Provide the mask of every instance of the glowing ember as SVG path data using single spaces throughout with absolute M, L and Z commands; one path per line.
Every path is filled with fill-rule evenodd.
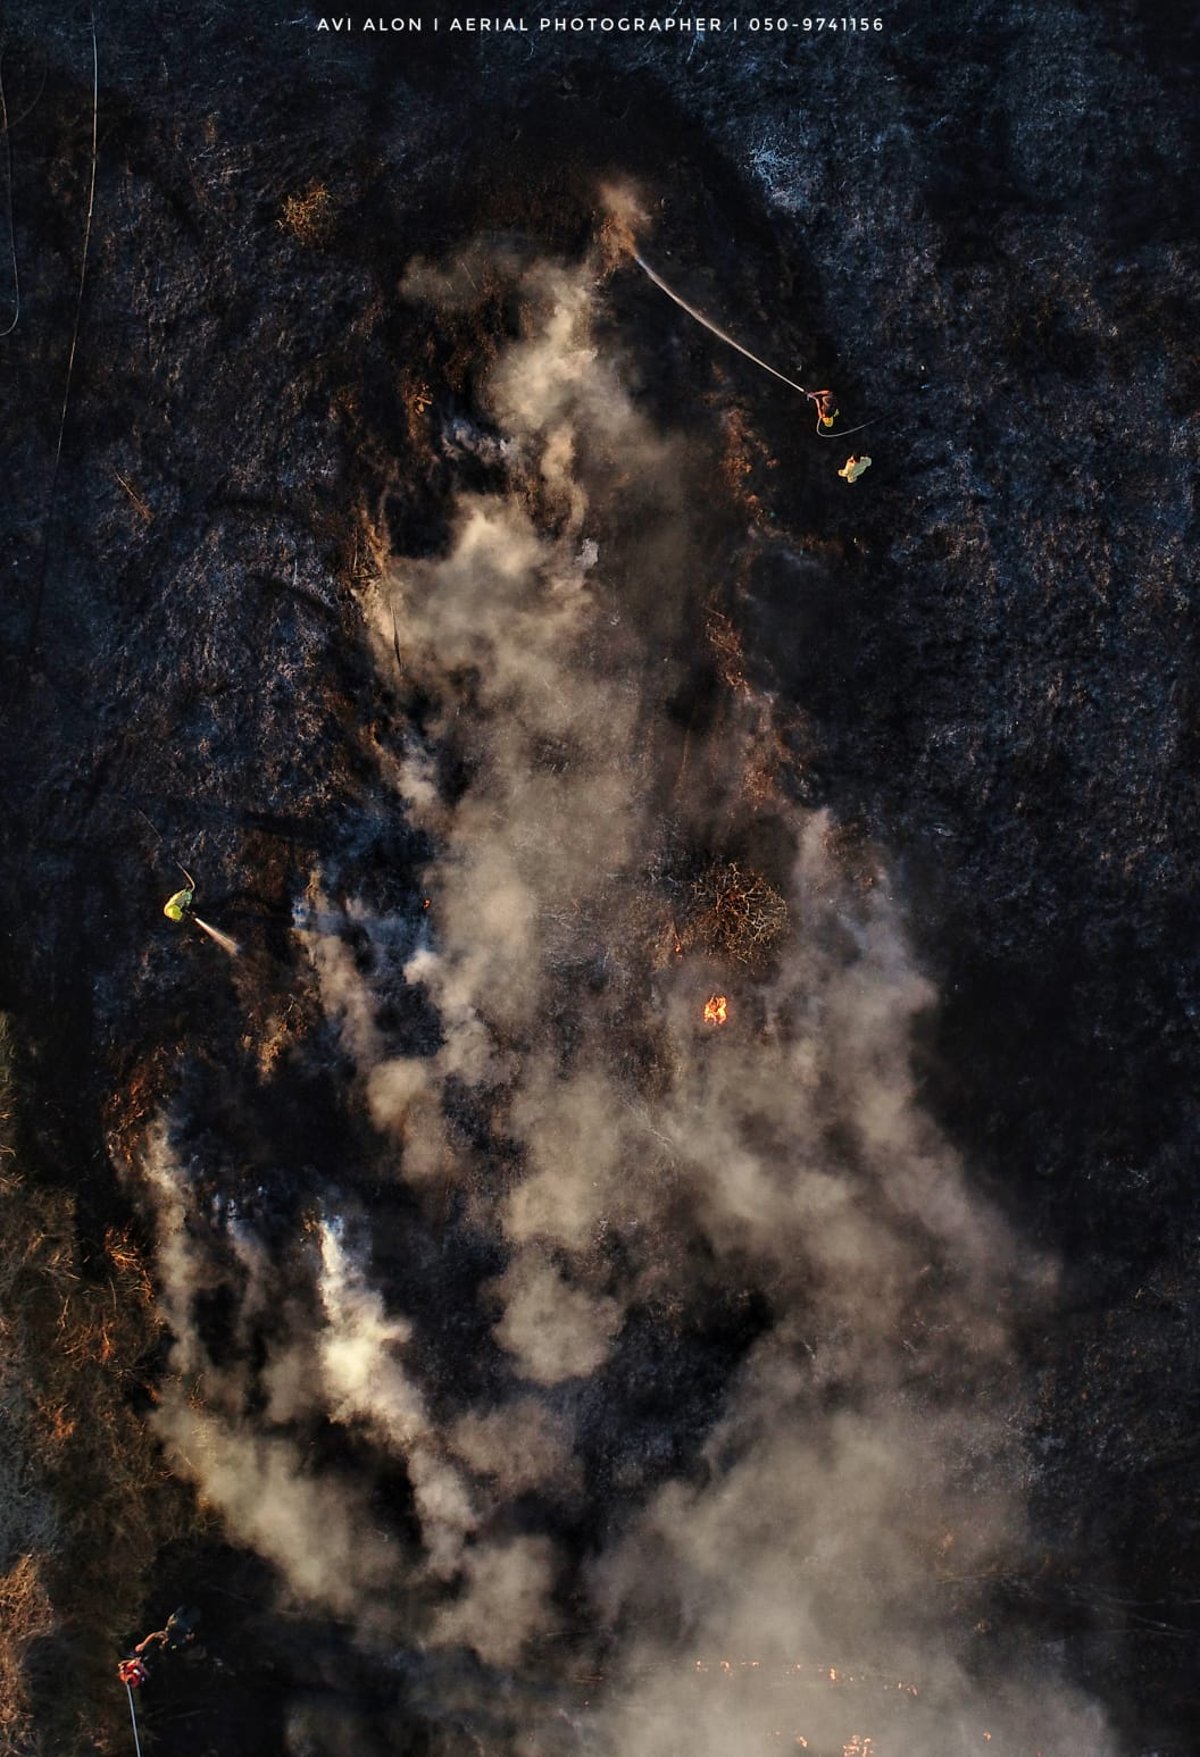
M 709 998 L 705 1004 L 703 1016 L 705 1023 L 713 1025 L 723 1025 L 727 1022 L 728 1014 L 728 1000 L 724 995 L 714 995 Z

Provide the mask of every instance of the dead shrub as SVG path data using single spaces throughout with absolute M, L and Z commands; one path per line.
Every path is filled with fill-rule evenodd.
M 788 931 L 789 913 L 785 897 L 761 874 L 744 871 L 737 862 L 715 862 L 691 884 L 688 911 L 678 936 L 685 950 L 696 944 L 709 954 L 747 965 L 759 963 Z
M 326 185 L 315 180 L 303 193 L 288 196 L 284 201 L 282 214 L 278 222 L 280 229 L 288 233 L 304 246 L 312 248 L 326 244 L 332 235 L 336 214 L 335 204 Z

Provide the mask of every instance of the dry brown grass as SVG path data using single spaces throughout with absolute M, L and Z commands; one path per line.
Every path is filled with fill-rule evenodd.
M 737 862 L 714 862 L 691 886 L 688 910 L 678 935 L 684 950 L 696 944 L 707 953 L 747 965 L 760 963 L 787 932 L 789 921 L 788 905 L 783 895 L 761 874 L 744 870 Z
M 768 472 L 777 469 L 777 461 L 754 432 L 744 410 L 736 405 L 727 414 L 725 420 L 725 441 L 722 459 L 722 472 L 728 489 L 742 505 L 754 524 L 763 525 L 766 521 L 766 512 L 761 498 L 754 485 L 756 481 L 760 484 Z
M 747 687 L 743 666 L 743 646 L 741 634 L 728 616 L 714 608 L 709 611 L 706 626 L 706 635 L 715 657 L 719 674 L 727 688 L 744 691 Z
M 103 1256 L 85 1270 L 80 1254 L 74 1200 L 68 1191 L 44 1188 L 22 1173 L 13 1149 L 12 1044 L 0 1021 L 0 1621 L 0 1757 L 29 1757 L 42 1752 L 121 1748 L 123 1703 L 114 1686 L 114 1665 L 121 1643 L 140 1616 L 149 1570 L 165 1535 L 185 1515 L 182 1495 L 169 1484 L 156 1449 L 127 1396 L 157 1335 L 153 1284 L 142 1251 L 131 1231 L 109 1228 Z
M 56 1620 L 42 1575 L 42 1566 L 32 1554 L 20 1554 L 0 1578 L 0 1753 L 18 1753 L 29 1749 L 32 1730 L 32 1703 L 27 1668 L 28 1650 L 39 1637 L 52 1633 Z
M 399 387 L 405 411 L 408 437 L 415 446 L 427 442 L 429 424 L 427 412 L 435 401 L 427 379 L 418 374 L 406 370 L 400 374 Z
M 280 228 L 306 247 L 319 247 L 327 243 L 332 234 L 336 216 L 335 204 L 326 185 L 319 181 L 313 181 L 304 192 L 286 197 L 278 224 Z
M 153 520 L 153 512 L 137 489 L 123 476 L 118 472 L 114 471 L 116 480 L 123 490 L 142 521 L 147 524 Z

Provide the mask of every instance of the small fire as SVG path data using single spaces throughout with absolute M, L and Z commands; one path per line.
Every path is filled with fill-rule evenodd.
M 728 1017 L 728 1001 L 725 995 L 712 995 L 705 1004 L 703 1016 L 705 1023 L 718 1026 L 726 1024 Z

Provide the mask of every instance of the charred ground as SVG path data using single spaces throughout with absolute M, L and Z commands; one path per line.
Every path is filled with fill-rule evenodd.
M 95 217 L 59 475 L 50 496 L 90 174 L 90 28 L 24 8 L 7 25 L 3 65 L 21 315 L 2 352 L 10 494 L 6 536 L 2 993 L 18 1042 L 17 1148 L 26 1180 L 74 1204 L 79 1275 L 107 1287 L 106 1231 L 146 1226 L 108 1156 L 170 1092 L 222 1195 L 285 1234 L 315 1188 L 336 1182 L 358 1130 L 337 1040 L 296 996 L 291 904 L 315 858 L 352 869 L 378 910 L 419 910 L 424 841 L 398 823 L 362 729 L 383 744 L 423 707 L 375 672 L 354 594 L 370 536 L 410 557 L 440 552 L 460 474 L 427 436 L 477 418 L 481 377 L 518 319 L 502 282 L 438 320 L 396 293 L 413 253 L 449 262 L 501 234 L 514 252 L 578 258 L 598 223 L 597 182 L 631 176 L 656 203 L 653 258 L 683 291 L 772 360 L 813 362 L 851 420 L 887 411 L 869 437 L 872 473 L 848 490 L 798 402 L 707 338 L 630 268 L 609 284 L 608 325 L 647 410 L 735 476 L 704 514 L 708 545 L 736 556 L 748 516 L 787 534 L 694 615 L 678 721 L 719 714 L 722 657 L 709 617 L 729 617 L 749 681 L 779 692 L 796 798 L 830 806 L 855 847 L 885 847 L 941 1001 L 922 1038 L 927 1096 L 981 1184 L 1032 1242 L 1062 1254 L 1065 1293 L 1052 1326 L 1022 1337 L 1034 1417 L 1034 1508 L 1046 1560 L 1036 1577 L 1001 1582 L 976 1661 L 1003 1669 L 1007 1646 L 1064 1643 L 1067 1666 L 1125 1727 L 1129 1749 L 1190 1750 L 1199 1736 L 1191 1659 L 1199 1536 L 1192 1417 L 1197 1393 L 1195 1144 L 1200 974 L 1191 934 L 1195 826 L 1194 353 L 1184 315 L 1196 272 L 1184 194 L 1196 93 L 1182 36 L 1172 55 L 1135 7 L 1087 29 L 1067 5 L 998 24 L 987 8 L 963 6 L 952 58 L 932 13 L 912 12 L 878 44 L 662 51 L 499 42 L 449 57 L 428 40 L 338 52 L 300 28 L 210 5 L 171 25 L 142 8 L 97 16 L 100 100 Z M 463 1681 L 360 1673 L 348 1634 L 326 1619 L 274 1616 L 268 1572 L 204 1528 L 172 1549 L 176 1501 L 146 1486 L 163 1549 L 146 1601 L 200 1600 L 225 1674 L 216 1711 L 207 1673 L 180 1687 L 164 1743 L 182 1752 L 283 1749 L 283 1702 L 327 1691 L 330 1740 L 345 1698 L 368 1710 L 381 1749 L 440 1750 L 436 1705 Z M 577 1414 L 589 1492 L 555 1534 L 583 1558 L 621 1499 L 686 1466 L 710 1426 L 719 1385 L 768 1320 L 760 1292 L 713 1286 L 703 1307 L 631 1325 L 596 1408 Z M 489 1372 L 476 1291 L 500 1266 L 457 1217 L 366 1186 L 384 1269 L 400 1274 L 424 1346 Z M 202 902 L 247 948 L 236 970 L 160 922 L 174 857 L 202 875 Z M 92 1606 L 30 1664 L 42 1716 L 64 1671 L 127 1637 Z M 438 1029 L 409 990 L 397 990 L 382 1029 L 413 1050 Z M 745 854 L 728 825 L 711 846 L 696 828 L 677 865 L 681 896 L 710 859 Z M 141 1408 L 157 1361 L 132 1353 L 108 1388 L 114 1409 Z M 453 1237 L 461 1332 L 446 1331 L 445 1233 Z M 224 1319 L 217 1300 L 203 1320 L 219 1353 Z M 395 1512 L 407 1487 L 382 1480 L 376 1492 Z M 114 1530 L 112 1572 L 130 1564 Z

